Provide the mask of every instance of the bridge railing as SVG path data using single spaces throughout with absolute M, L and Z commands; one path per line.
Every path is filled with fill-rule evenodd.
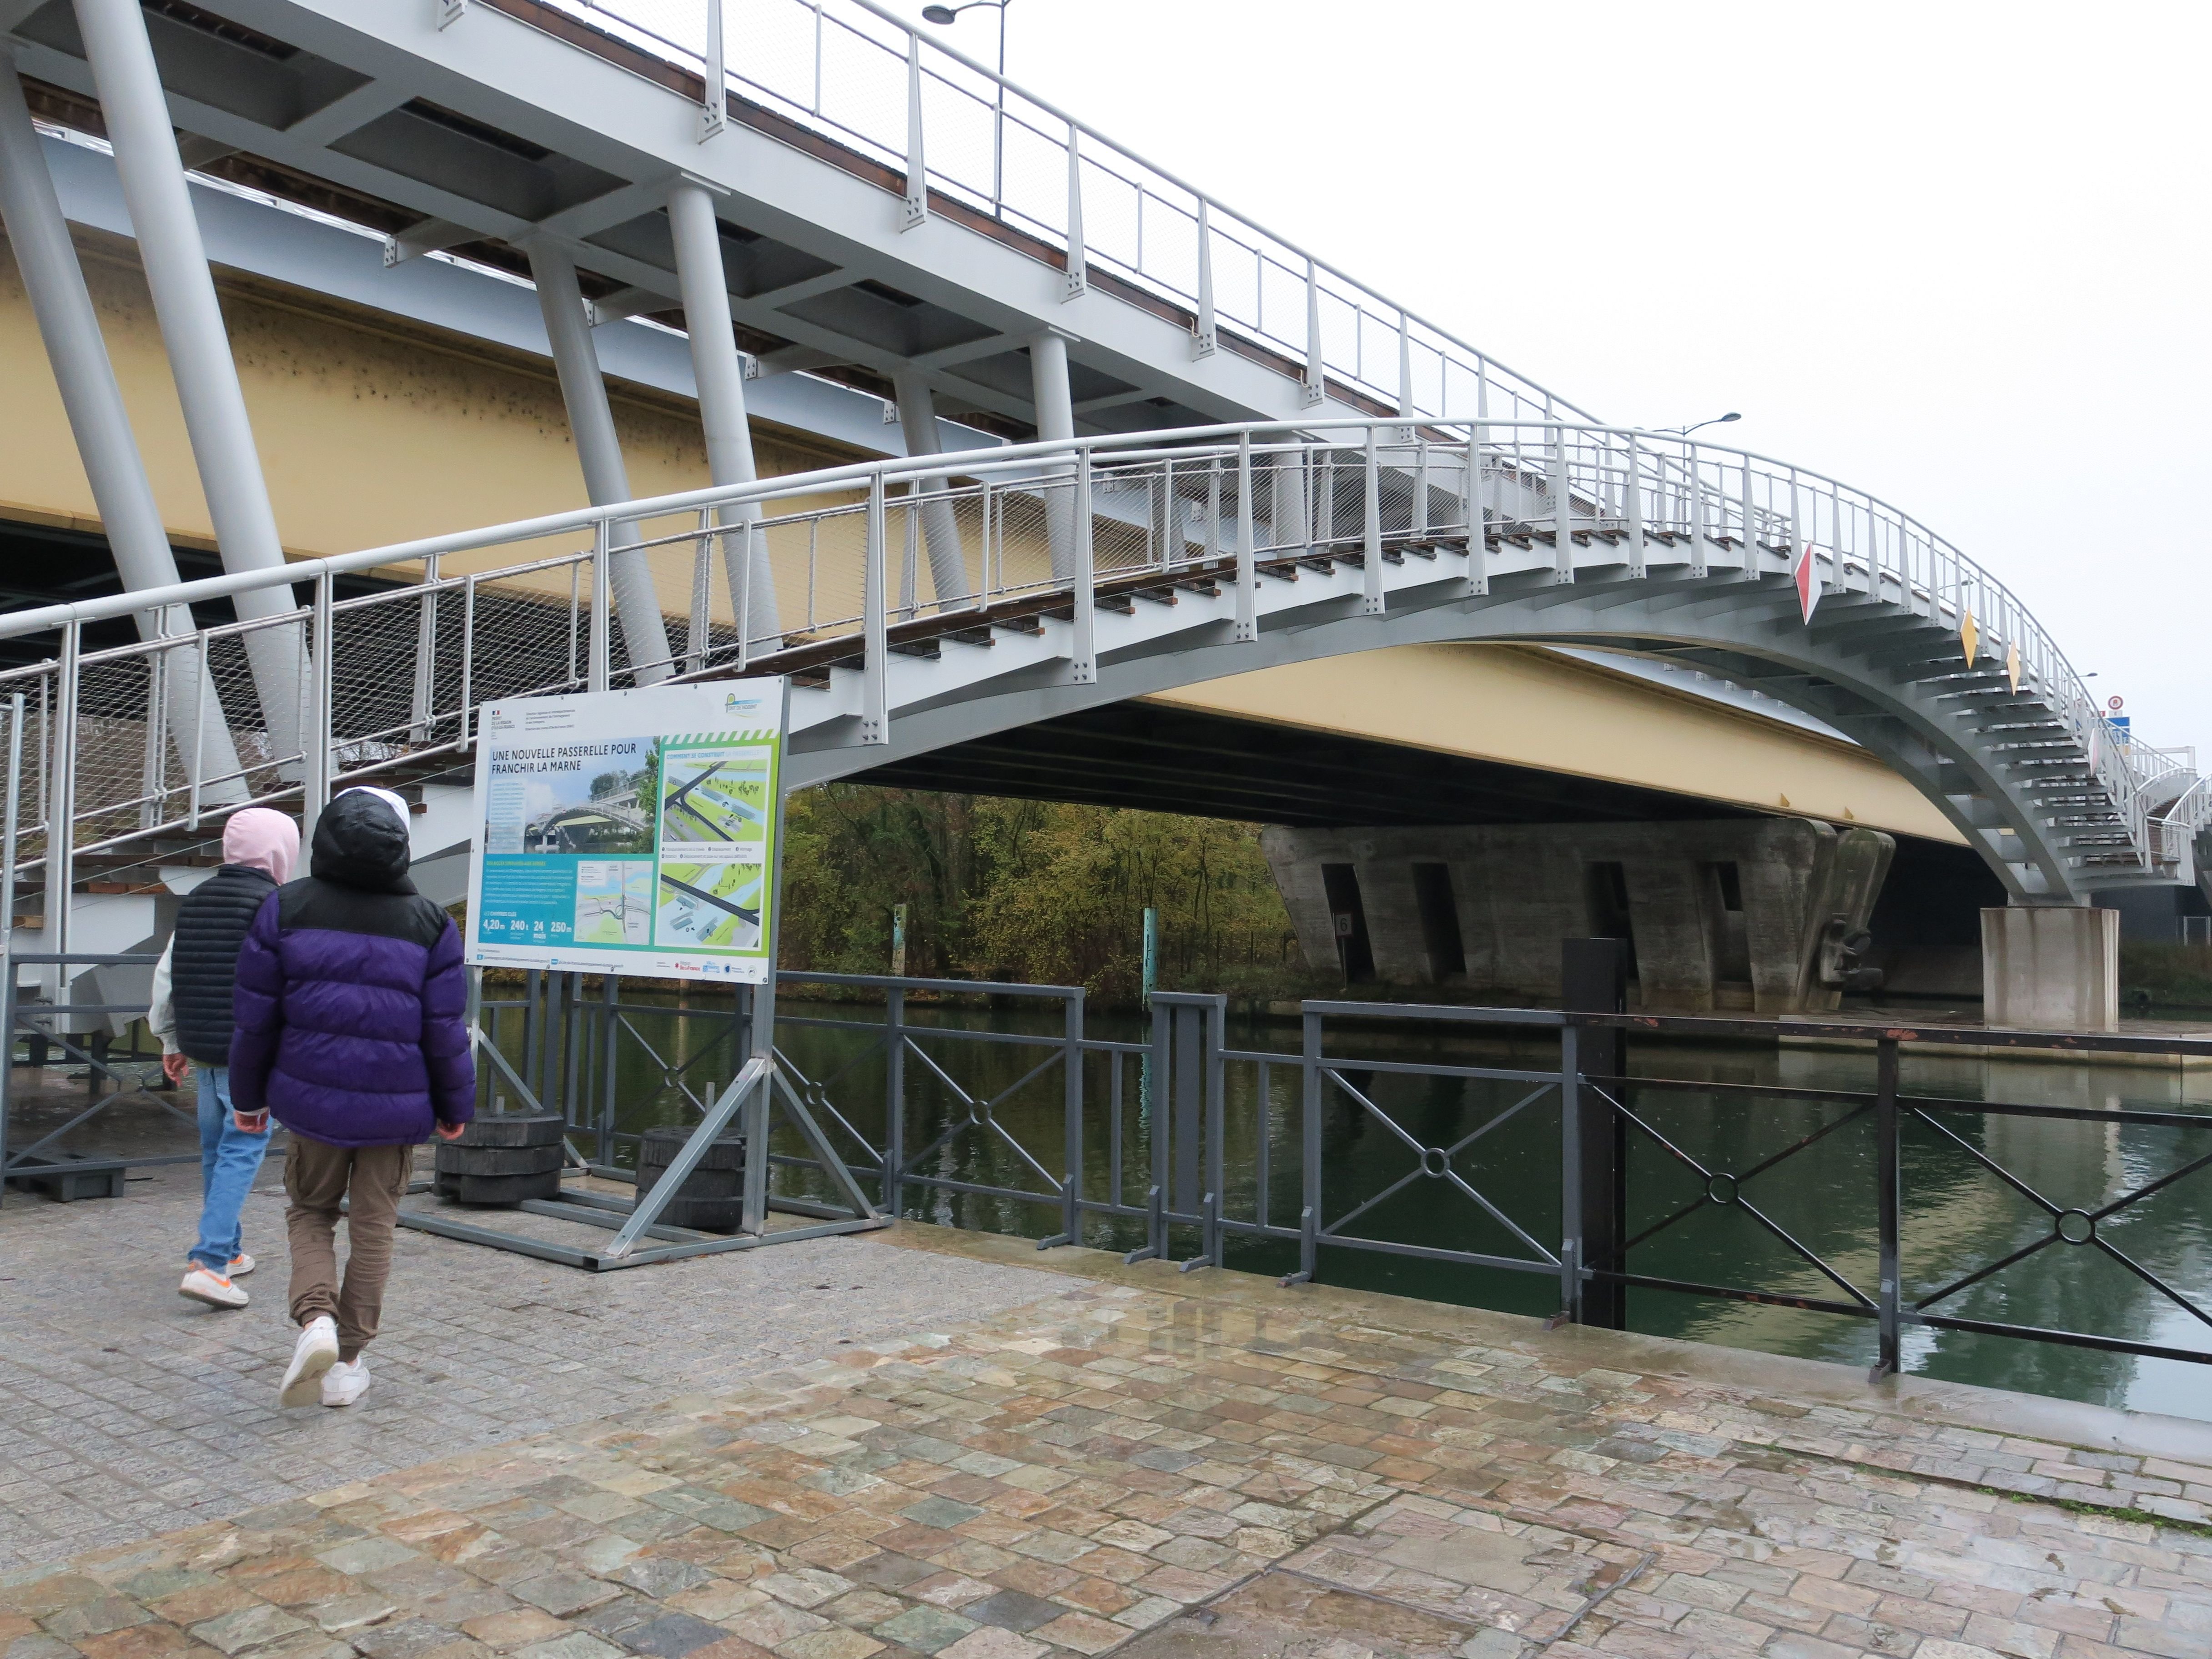
M 1386 567 L 1485 535 L 1466 579 L 1573 581 L 1580 565 L 1641 576 L 1650 562 L 1723 580 L 1776 575 L 1807 556 L 1835 603 L 1874 599 L 1923 617 L 1960 641 L 1949 698 L 2021 701 L 2036 718 L 2008 759 L 2078 777 L 2082 857 L 2139 862 L 2154 855 L 2135 746 L 2120 744 L 2055 641 L 2004 586 L 1905 514 L 1822 474 L 1676 436 L 1553 422 L 1478 420 L 1263 424 L 1012 446 L 952 456 L 889 459 L 568 514 L 166 590 L 0 617 L 0 637 L 58 629 L 56 657 L 0 676 L 0 701 L 22 695 L 31 746 L 9 817 L 25 872 L 49 855 L 106 855 L 252 800 L 325 799 L 334 780 L 398 774 L 470 752 L 476 708 L 486 701 L 707 673 L 858 670 L 864 742 L 887 741 L 891 664 L 901 652 L 957 650 L 963 634 L 1065 616 L 1077 659 L 1095 659 L 1097 614 L 1188 583 L 1228 588 L 1256 630 L 1259 581 L 1309 558 L 1356 564 L 1372 608 L 1386 607 Z M 81 648 L 88 622 L 287 584 L 301 604 L 277 616 L 93 651 Z
M 1594 416 L 986 66 L 865 0 L 548 0 L 550 6 L 702 78 L 795 130 L 905 179 L 909 224 L 945 205 L 990 225 L 1063 271 L 1071 293 L 1106 281 L 1136 302 L 1165 301 L 1190 323 L 1195 352 L 1242 349 L 1304 383 L 1310 403 L 1325 392 L 1376 413 L 1470 409 L 1509 418 Z

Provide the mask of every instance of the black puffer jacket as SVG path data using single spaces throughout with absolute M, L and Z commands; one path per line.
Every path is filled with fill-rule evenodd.
M 171 957 L 172 996 L 177 1045 L 192 1060 L 215 1067 L 228 1066 L 232 1036 L 236 967 L 240 949 L 259 907 L 277 885 L 264 871 L 244 865 L 226 865 L 183 898 L 179 909 Z

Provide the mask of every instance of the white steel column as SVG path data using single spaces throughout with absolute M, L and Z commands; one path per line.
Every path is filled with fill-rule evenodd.
M 574 264 L 562 251 L 540 240 L 532 240 L 526 247 L 589 501 L 595 506 L 611 506 L 633 499 Z M 668 678 L 670 649 L 647 554 L 635 549 L 611 556 L 610 584 L 614 610 L 620 617 L 627 653 L 638 684 L 653 684 Z M 634 544 L 640 538 L 636 525 L 626 521 L 612 526 L 615 544 Z
M 932 572 L 935 597 L 941 606 L 959 603 L 971 597 L 955 511 L 949 500 L 925 500 L 921 519 Z M 893 374 L 894 387 L 902 433 L 909 457 L 944 453 L 931 387 L 919 373 L 904 369 Z M 941 495 L 947 481 L 940 475 L 920 480 L 917 487 L 930 495 Z
M 120 578 L 127 592 L 173 586 L 180 578 L 11 55 L 0 46 L 0 212 L 33 311 Z M 232 740 L 218 704 L 207 704 L 207 730 L 193 736 L 201 696 L 198 657 L 188 647 L 166 654 L 167 729 L 190 781 L 199 768 L 210 768 L 216 782 L 202 787 L 202 799 L 223 804 L 247 799 Z M 192 635 L 195 629 L 188 606 L 173 605 L 133 617 L 142 638 Z
M 1073 440 L 1075 432 L 1066 334 L 1048 329 L 1029 340 L 1036 418 L 1040 441 Z M 1072 487 L 1054 482 L 1044 492 L 1052 569 L 1055 580 L 1071 580 L 1077 571 L 1075 507 Z M 1056 463 L 1047 469 L 1047 477 L 1057 480 L 1064 470 Z M 1065 467 L 1065 476 L 1073 480 L 1073 465 Z
M 229 573 L 279 569 L 285 561 L 242 392 L 138 0 L 75 0 L 75 9 L 224 568 Z M 297 626 L 250 632 L 245 643 L 272 748 L 279 757 L 299 752 L 301 740 Z M 233 596 L 236 613 L 245 620 L 285 615 L 296 609 L 288 586 L 278 585 Z
M 711 478 L 717 486 L 755 483 L 757 473 L 744 397 L 743 370 L 730 314 L 727 282 L 712 197 L 707 188 L 686 179 L 672 187 L 667 204 Z M 761 514 L 756 505 L 718 511 L 725 529 L 742 526 L 739 536 L 721 538 L 732 611 L 748 642 L 780 635 L 774 575 L 764 537 L 751 528 Z

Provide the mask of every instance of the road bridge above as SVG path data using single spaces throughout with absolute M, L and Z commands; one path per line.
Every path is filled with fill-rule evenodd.
M 252 799 L 298 799 L 310 817 L 343 778 L 424 776 L 465 763 L 487 697 L 746 672 L 794 675 L 797 779 L 1002 765 L 1017 733 L 1095 730 L 1133 698 L 1204 704 L 1206 685 L 1318 673 L 1365 653 L 1510 643 L 1631 654 L 1746 688 L 1820 721 L 1915 790 L 1919 807 L 2075 955 L 2099 950 L 2098 893 L 2188 884 L 2206 795 L 2168 757 L 2118 740 L 2054 640 L 1992 574 L 1883 498 L 1793 463 L 1606 423 L 862 0 L 702 6 L 699 33 L 674 39 L 644 10 L 563 0 L 459 0 L 363 9 L 330 0 L 0 0 L 9 65 L 0 106 L 7 226 L 125 595 L 0 617 L 0 636 L 58 641 L 5 682 L 38 708 L 43 834 L 27 865 L 59 890 L 79 860 L 122 858 Z M 528 282 L 588 506 L 289 564 L 188 172 L 382 234 L 379 270 L 414 295 L 432 254 Z M 33 113 L 107 142 L 224 575 L 185 585 L 62 210 Z M 679 482 L 618 422 L 604 353 L 648 359 L 621 319 L 647 319 L 688 371 L 709 488 Z M 903 453 L 764 477 L 756 411 L 803 383 L 896 418 Z M 89 649 L 86 629 L 129 617 L 141 640 Z

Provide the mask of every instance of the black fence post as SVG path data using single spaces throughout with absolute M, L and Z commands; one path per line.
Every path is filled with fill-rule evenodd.
M 1901 1370 L 1900 1130 L 1899 1107 L 1899 1042 L 1892 1036 L 1877 1041 L 1877 1214 L 1879 1241 L 1878 1297 L 1879 1344 L 1877 1362 L 1870 1374 L 1870 1381 Z
M 1579 1089 L 1575 1122 L 1581 1235 L 1579 1267 L 1613 1275 L 1625 1271 L 1626 1123 L 1596 1089 Z M 1571 939 L 1563 941 L 1563 1007 L 1570 1013 L 1625 1013 L 1628 946 L 1618 939 Z M 1613 1329 L 1626 1329 L 1626 1286 L 1616 1278 L 1580 1279 L 1571 1311 L 1576 1322 Z M 1623 1074 L 1626 1034 L 1617 1026 L 1580 1027 L 1576 1048 L 1580 1071 L 1586 1077 L 1612 1079 Z

